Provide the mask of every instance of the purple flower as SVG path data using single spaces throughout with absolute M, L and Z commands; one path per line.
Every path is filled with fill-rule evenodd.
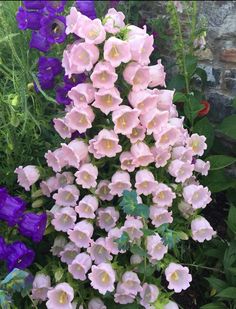
M 26 202 L 22 200 L 22 199 L 18 197 L 14 197 L 10 196 L 4 188 L 0 188 L 0 219 L 1 219 L 7 222 L 9 226 L 14 226 L 19 220 L 21 216 L 22 216 L 26 206 Z
M 63 16 L 54 16 L 48 15 L 50 16 L 44 16 L 41 20 L 41 26 L 40 31 L 41 35 L 48 39 L 46 40 L 52 44 L 57 43 L 61 43 L 65 40 L 66 36 L 65 30 L 66 26 L 65 21 L 65 17 Z
M 30 44 L 30 48 L 34 48 L 39 50 L 43 52 L 47 52 L 50 48 L 50 44 L 46 37 L 40 34 L 40 32 L 34 31 L 32 33 Z
M 64 11 L 65 3 L 66 5 L 66 0 L 63 0 L 59 1 L 46 1 L 46 6 L 47 10 L 51 13 L 60 13 Z
M 16 19 L 18 23 L 18 27 L 20 30 L 24 30 L 28 29 L 37 30 L 40 28 L 40 21 L 42 17 L 41 13 L 34 11 L 29 11 L 31 12 L 26 11 L 21 7 L 20 6 L 16 16 Z
M 120 1 L 121 0 L 113 0 L 109 1 L 110 3 L 109 7 L 112 8 L 116 8 Z
M 7 246 L 7 268 L 9 272 L 13 270 L 15 268 L 24 269 L 31 265 L 34 259 L 35 255 L 34 251 L 28 248 L 27 248 L 25 244 L 19 241 L 17 241 Z
M 7 252 L 7 246 L 4 239 L 0 236 L 0 260 L 4 260 L 6 258 Z
M 45 79 L 51 79 L 55 76 L 61 73 L 62 69 L 61 62 L 58 58 L 54 58 L 46 57 L 43 56 L 39 58 L 38 63 L 38 67 L 39 73 L 43 75 Z
M 69 97 L 68 96 L 68 92 L 71 88 L 71 86 L 67 85 L 65 85 L 61 87 L 57 87 L 56 92 L 56 100 L 59 104 L 68 105 L 72 102 L 71 101 Z
M 80 12 L 85 15 L 89 17 L 91 19 L 95 19 L 97 17 L 96 14 L 95 5 L 94 0 L 87 1 L 83 1 L 80 0 L 76 1 L 76 5 Z
M 46 90 L 54 88 L 54 80 L 52 77 L 51 79 L 44 75 L 45 74 L 38 73 L 37 76 L 41 89 Z M 34 85 L 36 92 L 39 92 L 39 90 L 36 84 L 34 84 Z
M 42 239 L 46 227 L 47 217 L 46 213 L 43 213 L 39 215 L 38 214 L 30 213 L 25 213 L 22 218 L 19 222 L 18 224 L 19 228 L 19 231 L 23 236 L 31 238 L 34 242 L 40 242 Z
M 79 84 L 79 83 L 83 83 L 86 80 L 87 76 L 84 73 L 80 74 L 76 74 L 78 75 L 72 74 L 71 78 L 70 78 L 66 75 L 64 76 L 64 80 L 65 84 L 66 84 L 71 86 L 71 88 Z
M 28 1 L 23 1 L 23 3 L 26 9 L 33 9 L 33 10 L 37 9 L 41 9 L 45 7 L 45 2 L 47 2 L 42 0 L 38 1 L 34 1 L 26 0 Z

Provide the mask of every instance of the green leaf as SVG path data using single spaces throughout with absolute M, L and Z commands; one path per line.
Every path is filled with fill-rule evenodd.
M 137 272 L 142 273 L 140 274 L 145 274 L 146 277 L 148 277 L 152 275 L 155 271 L 156 269 L 153 265 L 149 264 L 145 265 L 144 261 L 143 263 L 142 261 L 137 267 Z
M 210 169 L 213 170 L 217 170 L 222 169 L 228 166 L 234 164 L 232 163 L 236 162 L 236 157 L 227 156 L 223 155 L 213 155 L 206 158 L 206 161 L 210 161 Z
M 193 75 L 196 70 L 197 66 L 197 57 L 196 57 L 192 55 L 186 55 L 185 60 L 186 69 L 189 76 L 190 78 Z
M 236 262 L 236 240 L 235 240 L 231 242 L 229 246 L 225 251 L 223 262 L 224 269 L 225 271 L 225 275 L 227 279 L 227 281 L 234 285 L 236 285 L 236 279 L 235 275 L 231 272 L 229 270 L 230 268 L 235 266 Z
M 233 187 L 236 185 L 236 181 L 234 179 L 227 175 L 223 169 L 219 170 L 210 171 L 209 173 L 206 177 L 202 178 L 201 183 L 206 186 L 208 186 L 210 191 L 213 193 L 220 192 L 232 187 Z
M 193 132 L 196 133 L 198 133 L 200 135 L 204 135 L 206 138 L 206 142 L 208 146 L 207 150 L 208 152 L 211 148 L 213 144 L 214 138 L 214 129 L 212 125 L 209 121 L 207 117 L 205 117 L 200 120 L 196 122 L 193 128 Z
M 137 199 L 137 195 L 136 191 L 130 191 L 124 190 L 123 194 L 122 199 L 119 205 L 121 206 L 124 213 L 128 214 L 133 215 L 137 207 L 138 203 Z
M 178 74 L 174 76 L 170 81 L 167 88 L 173 90 L 175 89 L 176 91 L 180 91 L 184 89 L 185 89 L 185 79 L 183 75 Z
M 146 251 L 142 248 L 139 246 L 135 244 L 136 245 L 133 245 L 130 249 L 130 251 L 134 254 L 136 254 L 143 257 L 146 257 Z
M 118 249 L 121 250 L 127 250 L 129 247 L 129 236 L 127 232 L 123 232 L 120 238 L 119 238 L 113 241 L 116 242 L 118 245 Z
M 142 229 L 141 229 L 145 237 L 146 236 L 150 236 L 155 234 L 157 233 L 153 230 L 148 229 L 144 228 Z
M 201 79 L 202 87 L 206 87 L 205 86 L 207 82 L 207 74 L 205 70 L 201 68 L 198 67 L 195 72 L 194 75 L 196 75 Z
M 178 102 L 186 102 L 187 99 L 185 94 L 184 94 L 180 92 L 175 92 L 174 95 L 173 99 L 173 103 Z
M 230 230 L 234 233 L 236 233 L 236 219 L 235 221 L 236 215 L 236 207 L 232 205 L 231 206 L 229 210 L 227 224 Z
M 232 101 L 232 107 L 236 108 L 236 96 Z
M 197 116 L 199 111 L 203 109 L 203 106 L 197 98 L 191 95 L 188 95 L 187 99 L 184 105 L 184 111 L 185 115 L 190 122 L 193 123 L 193 121 Z
M 11 305 L 12 303 L 10 296 L 5 292 L 7 291 L 0 290 L 0 308 L 5 309 L 11 309 Z
M 142 217 L 143 218 L 148 219 L 149 215 L 149 207 L 146 205 L 142 204 L 138 204 L 133 214 L 133 215 Z
M 236 139 L 236 115 L 231 115 L 223 120 L 223 121 L 217 128 L 220 132 L 229 137 L 233 139 Z
M 216 303 L 211 303 L 201 306 L 200 309 L 227 309 L 223 303 L 218 303 L 218 302 Z
M 216 290 L 216 292 L 219 292 L 227 287 L 227 283 L 217 278 L 213 277 L 210 277 L 205 279 L 209 282 L 210 286 Z
M 216 297 L 227 298 L 232 299 L 236 299 L 236 287 L 228 287 L 226 288 L 217 294 Z

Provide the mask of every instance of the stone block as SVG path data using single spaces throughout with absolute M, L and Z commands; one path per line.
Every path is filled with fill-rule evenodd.
M 221 93 L 217 92 L 207 94 L 207 99 L 210 104 L 210 111 L 208 115 L 209 115 L 209 119 L 213 122 L 218 123 L 222 121 L 225 117 L 229 116 L 233 113 L 232 100 L 232 96 L 225 95 Z
M 227 49 L 223 49 L 220 54 L 220 60 L 224 62 L 232 63 L 236 63 L 236 48 L 231 48 Z

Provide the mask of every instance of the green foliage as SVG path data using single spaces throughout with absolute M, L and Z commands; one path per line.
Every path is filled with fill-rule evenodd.
M 232 157 L 223 155 L 212 155 L 206 158 L 206 160 L 210 162 L 211 166 L 210 169 L 213 170 L 217 170 L 222 169 L 233 164 L 235 161 L 236 163 L 236 157 Z
M 120 204 L 119 204 L 125 214 L 137 216 L 139 216 L 143 218 L 148 218 L 149 216 L 149 207 L 143 204 L 138 204 L 136 191 L 130 191 L 124 190 Z
M 121 250 L 127 250 L 129 247 L 129 236 L 127 232 L 123 232 L 120 238 L 116 239 L 115 241 L 118 245 L 118 249 Z
M 233 139 L 236 139 L 236 115 L 232 115 L 230 116 L 225 118 L 223 121 L 217 128 L 221 133 Z

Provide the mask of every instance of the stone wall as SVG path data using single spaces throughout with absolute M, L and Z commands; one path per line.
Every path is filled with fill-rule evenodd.
M 205 18 L 207 28 L 207 48 L 199 53 L 200 62 L 200 66 L 206 70 L 208 76 L 208 80 L 206 92 L 206 97 L 212 106 L 209 115 L 210 119 L 215 122 L 219 122 L 223 120 L 223 118 L 235 112 L 232 106 L 232 100 L 236 95 L 236 1 L 198 1 L 199 19 Z M 147 18 L 160 17 L 164 17 L 168 18 L 165 11 L 165 6 L 167 1 L 143 1 L 141 14 Z

